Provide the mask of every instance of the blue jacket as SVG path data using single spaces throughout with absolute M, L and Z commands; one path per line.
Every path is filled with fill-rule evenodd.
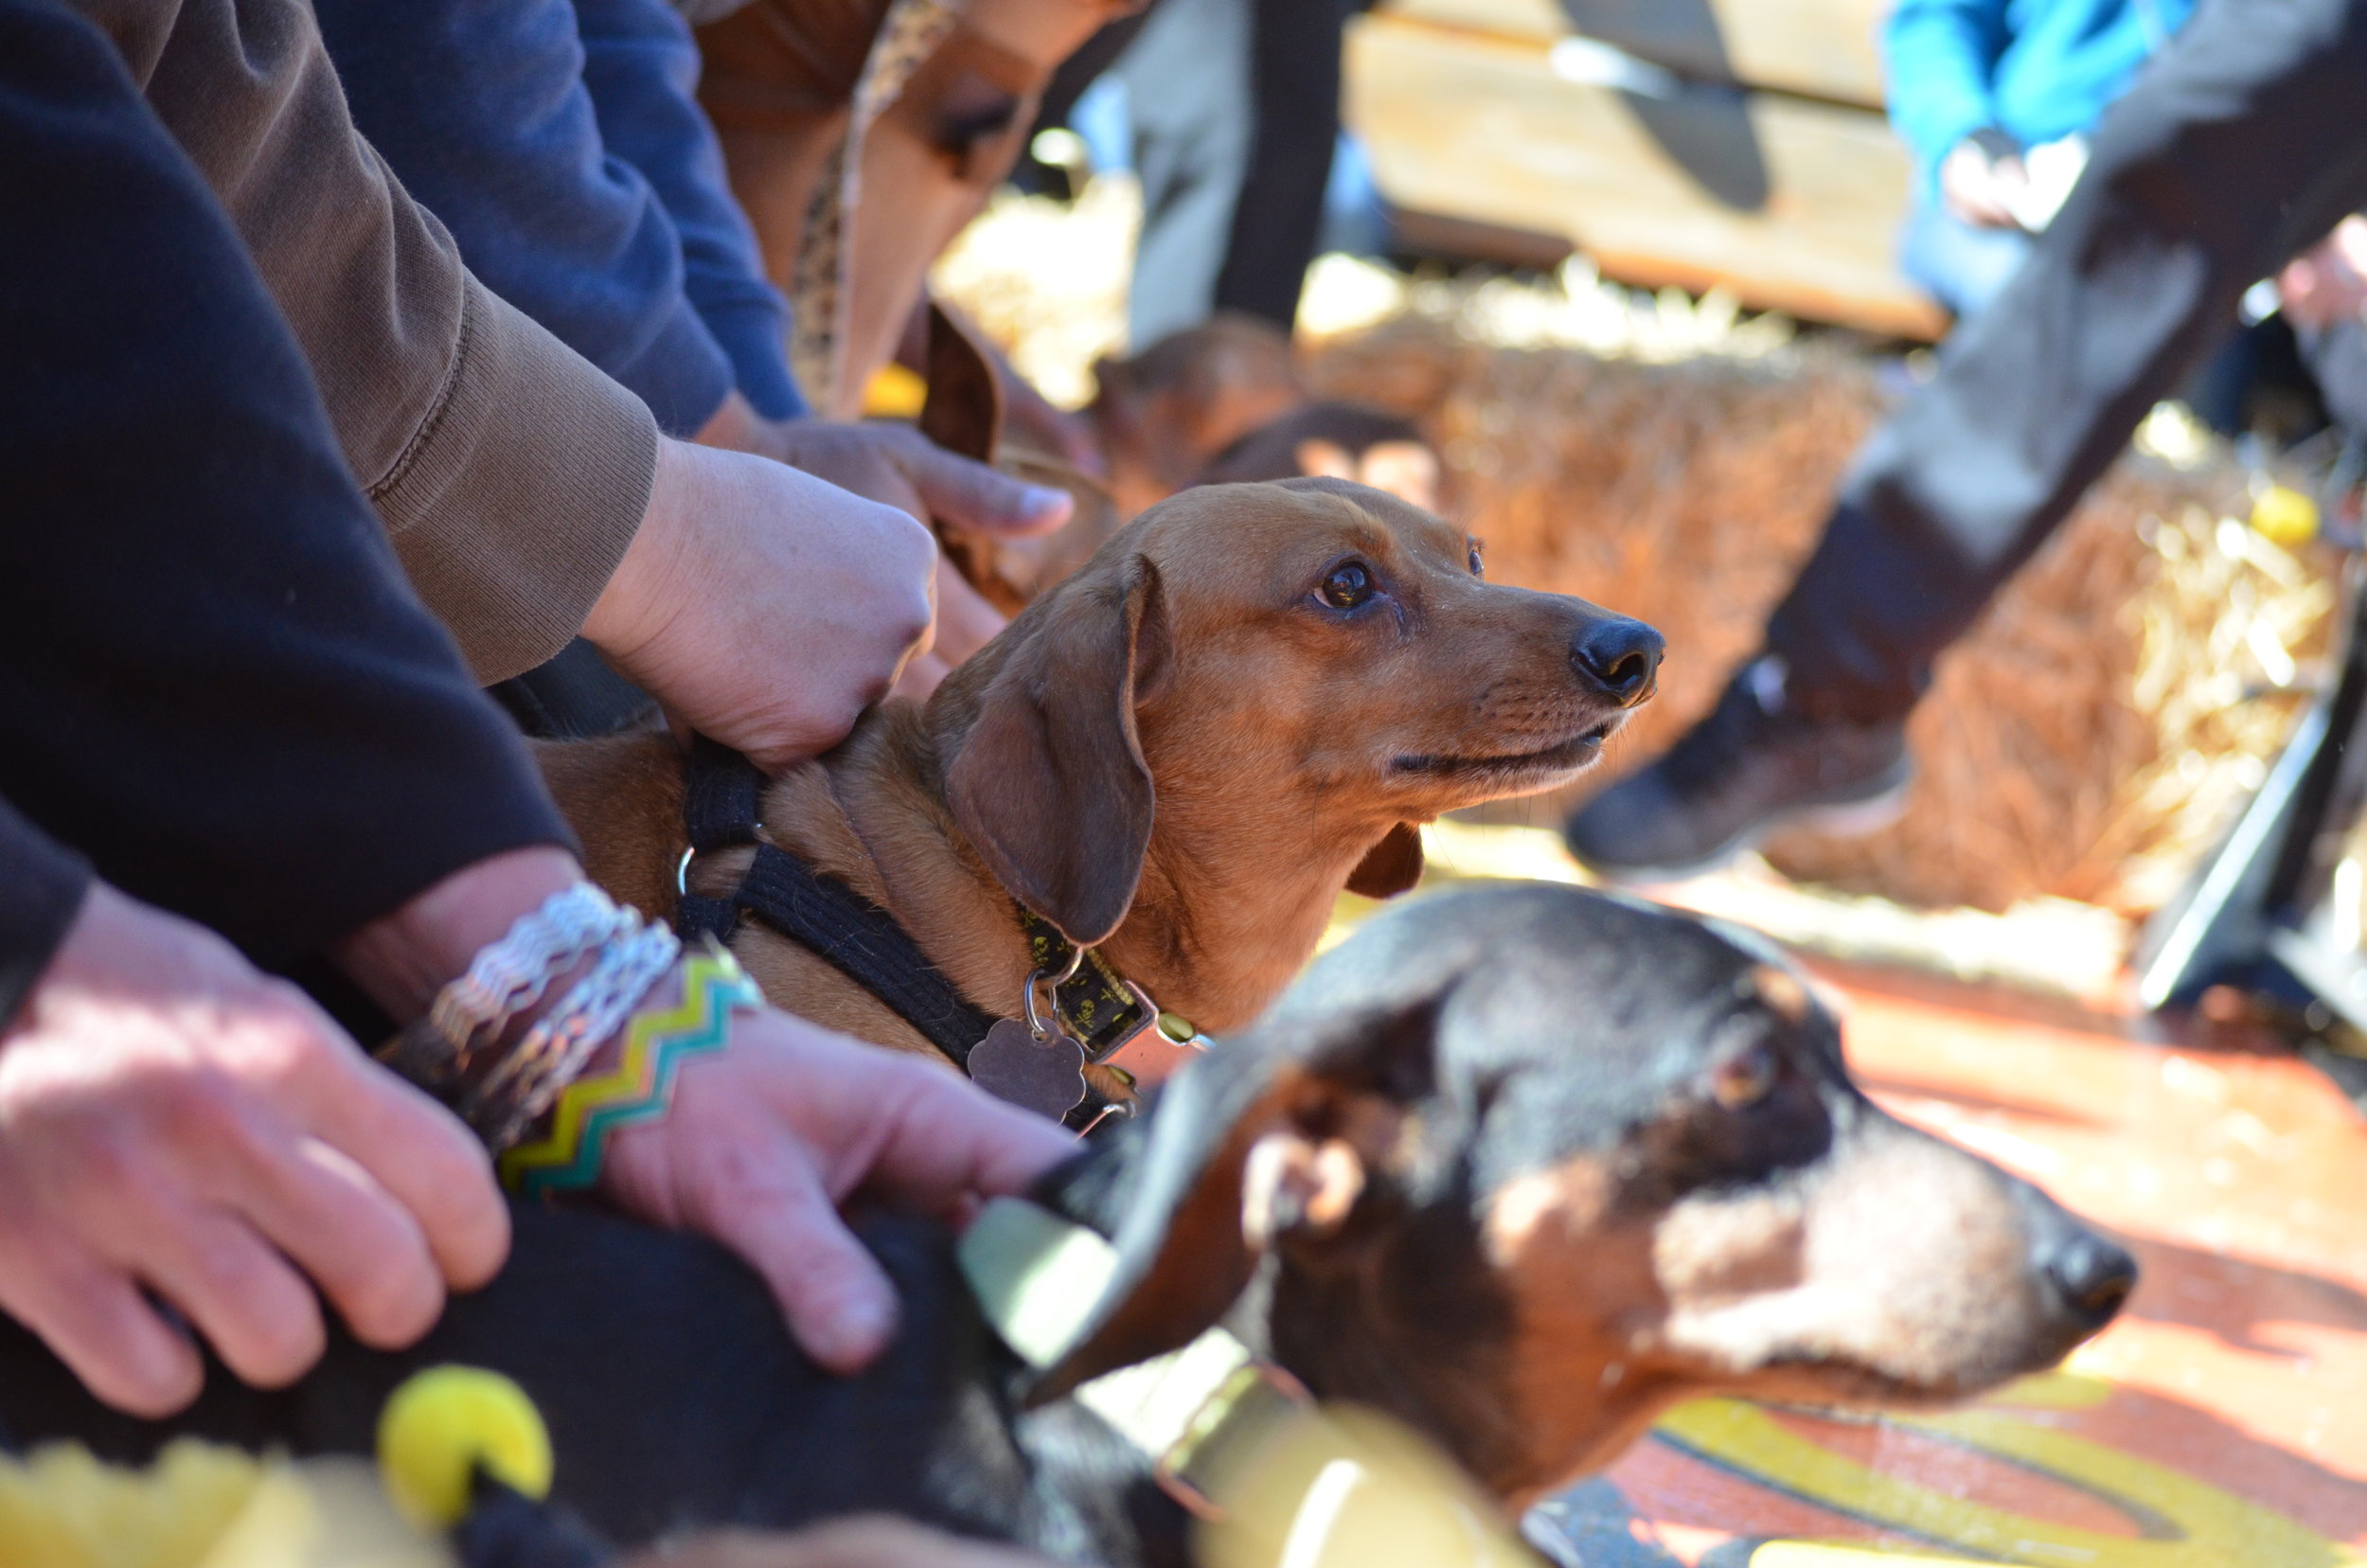
M 779 419 L 806 412 L 785 362 L 786 303 L 764 276 L 754 234 L 729 190 L 720 146 L 694 96 L 700 57 L 687 27 L 666 0 L 315 0 L 315 10 L 357 123 L 413 196 L 443 221 L 477 277 L 641 397 L 667 433 L 685 436 L 702 426 L 736 385 L 759 414 Z
M 2187 21 L 2196 0 L 1897 0 L 1883 34 L 1890 118 L 1913 153 L 1927 191 L 1945 154 L 1970 133 L 1994 125 L 2024 148 L 2091 129 L 2108 106 L 2125 91 L 2142 62 Z

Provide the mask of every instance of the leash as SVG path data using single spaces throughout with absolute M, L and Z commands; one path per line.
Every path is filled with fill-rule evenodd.
M 1107 1116 L 1130 1114 L 1130 1108 L 1089 1094 L 1081 1070 L 1088 1062 L 1111 1066 L 1131 1081 L 1163 1078 L 1204 1048 L 1190 1024 L 1166 1014 L 1092 950 L 1078 949 L 1033 912 L 1015 905 L 1033 966 L 1015 1015 L 999 1016 L 970 1004 L 890 913 L 760 835 L 759 803 L 765 776 L 742 754 L 698 736 L 687 765 L 684 818 L 690 845 L 677 868 L 677 931 L 686 942 L 707 935 L 728 942 L 744 913 L 817 954 L 903 1018 L 946 1058 L 998 1096 L 1089 1131 Z M 753 846 L 752 864 L 727 898 L 711 898 L 690 892 L 688 867 L 699 854 Z

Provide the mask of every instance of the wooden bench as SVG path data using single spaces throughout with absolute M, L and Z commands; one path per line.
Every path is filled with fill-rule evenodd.
M 1460 249 L 1532 263 L 1567 245 L 1587 254 L 1607 276 L 1642 287 L 1728 288 L 1747 305 L 1910 338 L 1936 338 L 1948 318 L 1898 273 L 1893 257 L 1912 179 L 1911 159 L 1883 118 L 1877 38 L 1881 0 L 1388 0 L 1351 25 L 1347 49 L 1346 115 L 1369 151 L 1379 186 L 1415 235 L 1451 231 Z

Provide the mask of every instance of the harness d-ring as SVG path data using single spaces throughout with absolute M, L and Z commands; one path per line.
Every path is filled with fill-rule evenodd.
M 1077 974 L 1081 967 L 1086 950 L 1081 947 L 1074 947 L 1066 968 L 1057 972 L 1047 966 L 1032 971 L 1023 989 L 1023 1003 L 1026 1022 L 1032 1035 L 1038 1041 L 1048 1039 L 1055 1029 L 1043 1023 L 1037 1002 L 1038 987 L 1048 980 L 1054 991 L 1054 1014 L 1057 1027 L 1058 1016 L 1057 989 Z

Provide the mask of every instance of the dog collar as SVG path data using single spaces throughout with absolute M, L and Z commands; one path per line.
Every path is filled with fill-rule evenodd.
M 1211 1327 L 1180 1350 L 1093 1379 L 1073 1395 L 1150 1459 L 1161 1488 L 1193 1514 L 1209 1520 L 1222 1516 L 1206 1484 L 1227 1454 L 1244 1454 L 1294 1413 L 1312 1408 L 1312 1398 L 1286 1370 L 1258 1357 L 1223 1327 Z M 1105 1238 L 1023 1199 L 998 1198 L 987 1203 L 957 1243 L 957 1259 L 985 1316 L 1011 1349 L 1039 1371 L 1047 1370 L 1081 1340 L 1118 1267 L 1115 1249 Z
M 1096 949 L 1077 950 L 1054 925 L 1023 905 L 1017 914 L 1029 948 L 1032 965 L 1030 990 L 1041 981 L 1049 982 L 1058 1025 L 1083 1047 L 1087 1060 L 1119 1069 L 1133 1079 L 1153 1083 L 1165 1078 L 1205 1049 L 1205 1039 L 1189 1021 L 1161 1010 L 1144 989 L 1122 976 Z M 1023 997 L 1023 1009 L 1033 1018 L 1028 997 Z
M 1085 1131 L 1131 1107 L 1091 1094 L 1080 1071 L 1089 1062 L 1116 1068 L 1130 1081 L 1158 1081 L 1205 1048 L 1191 1024 L 1161 1011 L 1151 998 L 1091 949 L 1080 951 L 1033 911 L 1016 908 L 1032 963 L 1018 1016 L 999 1017 L 972 1005 L 888 912 L 761 836 L 757 811 L 764 776 L 745 756 L 701 736 L 694 740 L 687 768 L 683 816 L 690 845 L 677 869 L 677 930 L 686 941 L 709 935 L 727 942 L 744 911 L 817 954 L 895 1011 L 955 1064 L 991 1092 Z M 688 866 L 700 852 L 753 846 L 755 859 L 729 896 L 717 900 L 689 892 Z M 1050 1018 L 1040 1017 L 1039 988 L 1050 998 Z

